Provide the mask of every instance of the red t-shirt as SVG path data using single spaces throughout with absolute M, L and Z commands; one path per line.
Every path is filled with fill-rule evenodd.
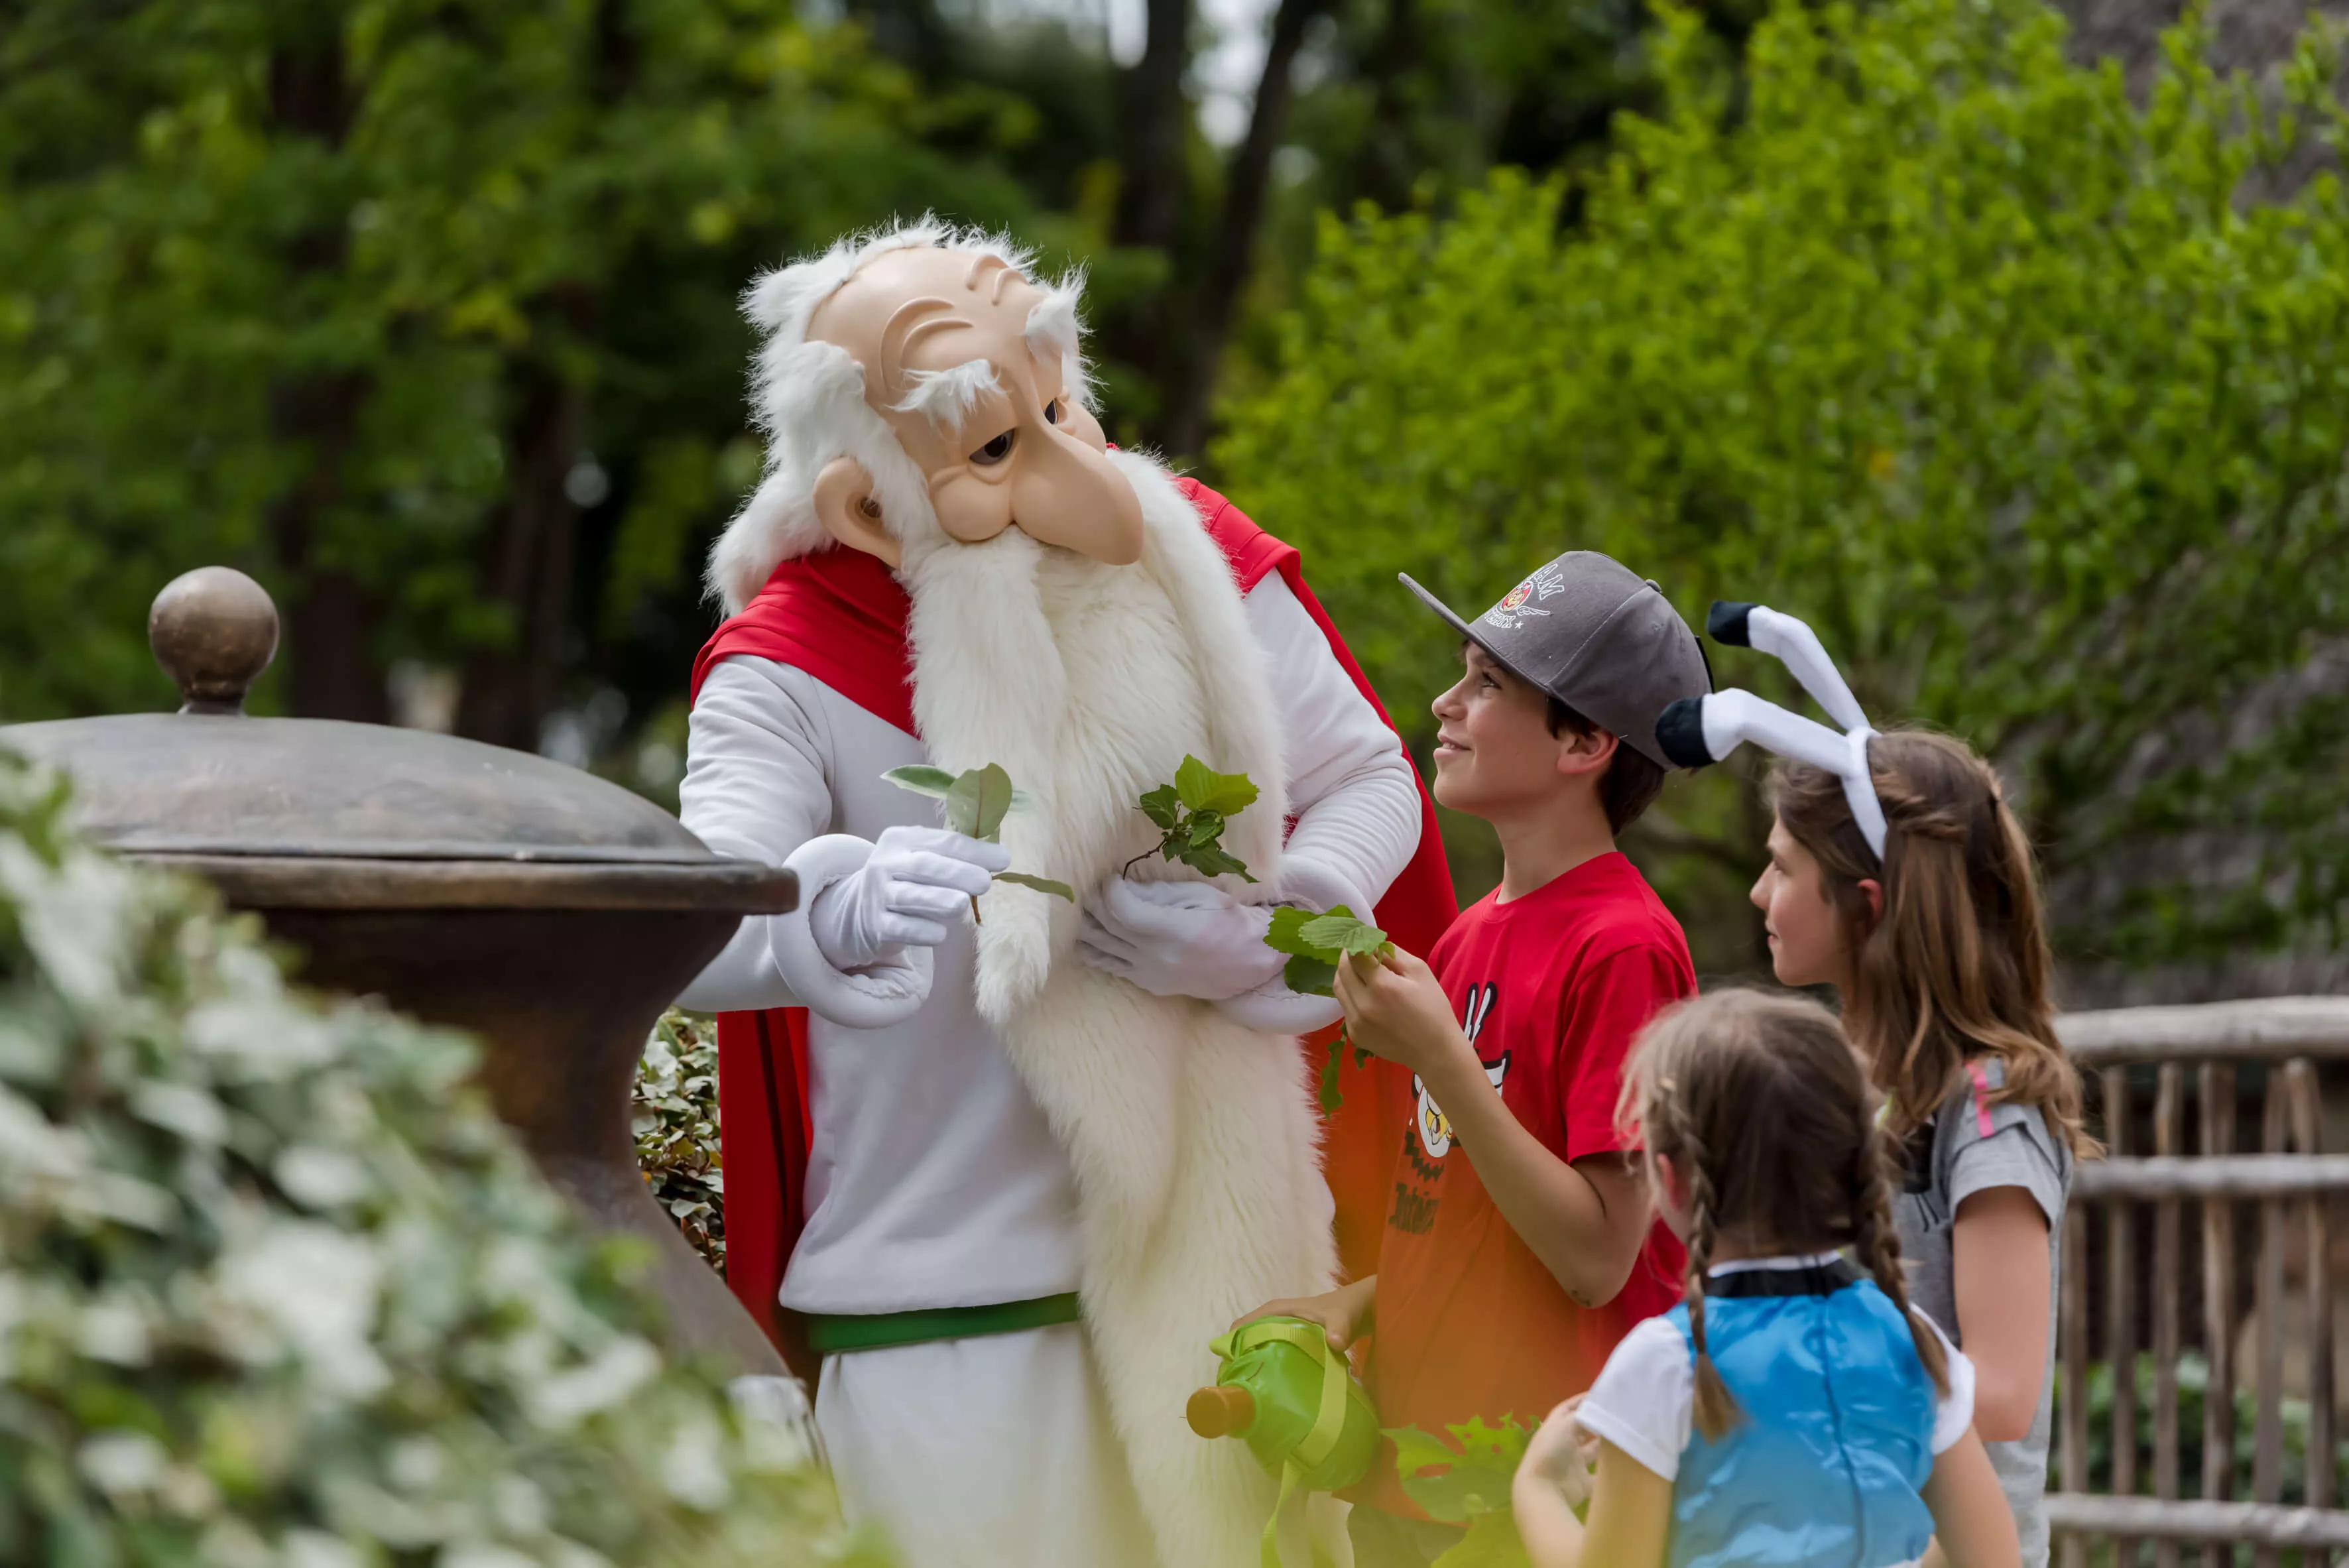
M 1415 1101 L 1395 1170 L 1394 1199 L 1381 1245 L 1368 1383 L 1383 1427 L 1415 1426 L 1433 1435 L 1476 1417 L 1538 1422 L 1557 1401 L 1588 1387 L 1616 1345 L 1637 1322 L 1669 1309 L 1679 1298 L 1685 1253 L 1659 1221 L 1619 1295 L 1599 1309 L 1579 1307 L 1500 1214 L 1465 1153 L 1453 1147 L 1448 1123 L 1414 1077 Z M 1508 1109 L 1554 1153 L 1568 1161 L 1624 1147 L 1614 1125 L 1623 1064 L 1636 1035 L 1661 1007 L 1696 990 L 1683 931 L 1628 859 L 1610 851 L 1506 904 L 1495 893 L 1460 914 L 1429 960 Z M 1418 1516 L 1394 1473 L 1392 1444 L 1355 1498 L 1390 1512 Z

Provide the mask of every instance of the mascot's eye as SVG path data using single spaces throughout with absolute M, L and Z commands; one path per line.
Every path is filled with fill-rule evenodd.
M 970 461 L 978 466 L 994 466 L 1005 460 L 1013 448 L 1016 431 L 1007 430 L 970 455 Z
M 1057 425 L 1059 418 L 1059 411 L 1057 399 L 1049 402 L 1044 411 L 1044 416 L 1049 423 Z

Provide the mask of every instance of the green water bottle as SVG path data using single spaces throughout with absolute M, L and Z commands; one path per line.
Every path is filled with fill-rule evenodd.
M 1264 1536 L 1263 1562 L 1267 1568 L 1278 1568 L 1276 1536 L 1280 1507 L 1296 1491 L 1333 1491 L 1352 1485 L 1367 1473 L 1381 1437 L 1375 1412 L 1342 1354 L 1332 1348 L 1321 1326 L 1293 1317 L 1273 1316 L 1252 1321 L 1214 1340 L 1209 1347 L 1220 1359 L 1216 1384 L 1198 1389 L 1186 1404 L 1186 1422 L 1202 1438 L 1237 1437 L 1245 1442 L 1260 1466 L 1281 1479 L 1280 1497 Z

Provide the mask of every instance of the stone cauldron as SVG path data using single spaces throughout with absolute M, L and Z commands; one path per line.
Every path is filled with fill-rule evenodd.
M 657 1014 L 726 944 L 745 914 L 787 912 L 797 895 L 791 872 L 717 856 L 658 807 L 590 774 L 525 753 L 431 733 L 337 721 L 245 717 L 243 694 L 274 655 L 278 615 L 265 591 L 242 573 L 210 567 L 174 580 L 153 603 L 150 643 L 186 701 L 181 710 L 0 727 L 0 744 L 73 775 L 77 820 L 93 839 L 136 861 L 195 872 L 303 954 L 302 980 L 327 990 L 381 996 L 400 1012 L 475 1033 L 483 1044 L 482 1080 L 498 1113 L 515 1129 L 546 1176 L 602 1227 L 642 1236 L 657 1250 L 650 1275 L 678 1345 L 723 1356 L 745 1374 L 782 1374 L 781 1359 L 649 1194 L 635 1161 L 628 1105 L 636 1061 Z

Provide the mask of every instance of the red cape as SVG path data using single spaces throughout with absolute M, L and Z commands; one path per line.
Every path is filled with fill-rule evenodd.
M 813 1375 L 813 1360 L 777 1298 L 783 1273 L 804 1223 L 804 1177 L 811 1138 L 806 1012 L 781 1008 L 719 1016 L 719 1097 L 729 1285 L 804 1377 Z M 910 600 L 885 564 L 862 552 L 833 548 L 780 564 L 752 603 L 719 626 L 694 661 L 693 698 L 712 667 L 730 655 L 761 656 L 802 669 L 876 717 L 914 736 L 911 658 L 906 638 Z M 1390 1191 L 1395 1143 L 1410 1115 L 1409 1075 L 1379 1060 L 1357 1069 L 1348 1053 L 1339 1077 L 1343 1103 L 1328 1129 L 1324 1169 L 1337 1203 L 1336 1227 L 1341 1264 L 1353 1278 L 1373 1270 Z M 1194 480 L 1177 480 L 1226 555 L 1243 594 L 1276 570 L 1326 636 L 1338 661 L 1390 727 L 1383 706 L 1302 576 L 1299 552 L 1259 529 L 1228 500 Z M 1431 801 L 1422 785 L 1422 839 L 1413 860 L 1376 908 L 1377 923 L 1408 951 L 1426 954 L 1457 912 Z M 1335 1026 L 1304 1042 L 1308 1066 L 1317 1077 Z

